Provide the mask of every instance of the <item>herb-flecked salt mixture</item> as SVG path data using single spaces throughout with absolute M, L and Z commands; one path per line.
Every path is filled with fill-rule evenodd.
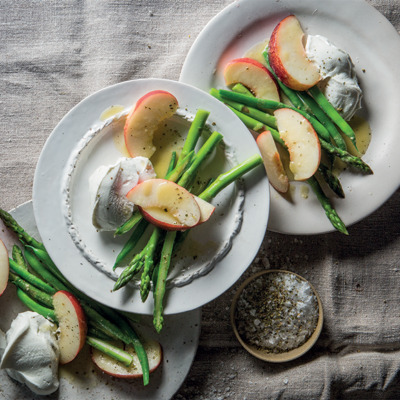
M 243 340 L 247 343 L 269 351 L 273 353 L 280 353 L 292 350 L 298 347 L 308 340 L 317 326 L 319 311 L 317 298 L 309 283 L 301 279 L 294 274 L 283 272 L 274 272 L 264 274 L 254 280 L 246 286 L 238 298 L 235 317 L 238 331 Z

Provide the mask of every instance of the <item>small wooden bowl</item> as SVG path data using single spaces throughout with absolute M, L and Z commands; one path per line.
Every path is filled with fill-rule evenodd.
M 323 310 L 320 298 L 314 287 L 307 280 L 295 273 L 290 271 L 274 269 L 262 271 L 245 280 L 236 293 L 233 299 L 230 312 L 231 323 L 236 337 L 242 346 L 251 354 L 257 358 L 268 362 L 275 363 L 286 362 L 291 361 L 305 354 L 316 342 L 321 332 L 323 324 Z M 270 273 L 277 273 L 275 272 L 292 274 L 300 279 L 307 282 L 312 289 L 318 301 L 319 315 L 316 327 L 313 333 L 307 341 L 295 349 L 286 352 L 278 353 L 272 353 L 267 350 L 262 350 L 255 346 L 245 342 L 240 335 L 237 329 L 235 318 L 235 313 L 238 299 L 244 288 L 248 285 L 255 279 L 262 275 Z

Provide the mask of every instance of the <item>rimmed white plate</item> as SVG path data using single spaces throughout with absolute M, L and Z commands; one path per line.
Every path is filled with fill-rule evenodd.
M 169 399 L 176 393 L 188 374 L 197 350 L 201 326 L 201 310 L 197 309 L 182 314 L 165 317 L 165 326 L 160 335 L 155 335 L 152 325 L 151 317 L 143 316 L 143 324 L 136 325 L 138 331 L 147 337 L 151 337 L 159 341 L 163 348 L 163 361 L 158 370 L 151 374 L 149 386 L 143 387 L 141 379 L 128 381 L 112 378 L 96 370 L 90 359 L 88 350 L 84 348 L 82 354 L 70 364 L 60 367 L 60 389 L 55 394 L 45 397 L 51 399 L 61 399 L 83 398 L 90 400 L 105 398 L 132 399 Z M 12 321 L 18 313 L 26 311 L 25 307 L 17 297 L 14 286 L 10 284 L 0 299 L 0 307 L 2 311 L 2 317 L 0 321 L 0 329 L 4 331 L 8 330 Z M 12 215 L 24 228 L 31 235 L 40 240 L 35 221 L 33 211 L 32 202 L 28 202 L 11 211 Z M 15 382 L 8 377 L 6 371 L 0 370 L 0 376 L 2 383 L 2 394 L 5 398 L 32 399 L 33 393 L 24 386 Z M 10 250 L 16 238 L 9 234 L 0 220 L 0 237 Z
M 360 84 L 364 92 L 363 109 L 360 115 L 369 121 L 372 131 L 372 141 L 363 159 L 373 168 L 374 175 L 366 176 L 348 171 L 341 174 L 341 179 L 346 195 L 344 200 L 334 199 L 333 204 L 347 226 L 363 219 L 378 208 L 398 189 L 400 182 L 400 160 L 395 149 L 400 145 L 399 127 L 400 81 L 397 74 L 400 69 L 400 38 L 393 26 L 375 9 L 363 0 L 263 0 L 237 0 L 210 21 L 197 38 L 187 56 L 181 72 L 180 81 L 188 83 L 206 91 L 213 87 L 221 88 L 225 87 L 222 73 L 224 65 L 233 58 L 241 57 L 255 45 L 268 39 L 277 23 L 287 15 L 294 14 L 298 17 L 306 33 L 323 35 L 350 54 L 355 65 Z M 313 193 L 305 195 L 302 183 L 296 183 L 291 202 L 286 200 L 271 188 L 271 206 L 268 230 L 289 234 L 316 234 L 334 231 Z
M 194 115 L 199 107 L 210 111 L 209 121 L 213 128 L 224 135 L 224 140 L 235 153 L 237 163 L 259 152 L 249 133 L 231 111 L 203 91 L 183 83 L 157 79 L 146 79 L 124 82 L 104 89 L 83 100 L 64 117 L 51 134 L 42 151 L 35 174 L 33 193 L 33 206 L 39 232 L 48 251 L 65 276 L 77 287 L 96 300 L 121 310 L 152 315 L 153 307 L 152 295 L 144 304 L 141 300 L 139 292 L 132 285 L 111 293 L 115 277 L 98 267 L 92 258 L 98 256 L 110 271 L 123 241 L 114 241 L 111 235 L 101 235 L 94 229 L 84 229 L 91 224 L 91 208 L 86 203 L 88 185 L 78 182 L 87 172 L 86 165 L 104 158 L 106 166 L 121 156 L 114 148 L 113 144 L 108 145 L 110 150 L 97 157 L 97 153 L 104 150 L 101 145 L 104 141 L 100 139 L 100 147 L 93 141 L 94 152 L 89 161 L 83 160 L 84 167 L 76 165 L 80 172 L 72 172 L 71 165 L 79 152 L 86 153 L 88 148 L 81 143 L 86 141 L 88 132 L 94 132 L 105 123 L 99 117 L 114 104 L 129 109 L 137 99 L 150 90 L 160 89 L 169 91 L 177 97 L 181 109 Z M 266 231 L 269 207 L 269 188 L 262 166 L 245 177 L 245 193 L 241 228 L 234 238 L 232 248 L 206 275 L 197 277 L 188 284 L 168 290 L 164 314 L 173 314 L 194 309 L 212 300 L 224 292 L 241 276 L 256 254 Z M 75 204 L 70 210 L 80 235 L 78 241 L 72 238 L 70 221 L 66 220 L 65 203 L 67 189 Z M 232 229 L 232 225 L 214 224 L 200 226 L 203 238 L 208 235 L 218 242 L 221 237 L 210 233 Z M 78 181 L 77 186 L 66 184 L 70 174 L 74 174 L 73 181 Z M 88 243 L 93 257 L 89 258 L 83 250 Z M 82 245 L 76 244 L 82 239 Z

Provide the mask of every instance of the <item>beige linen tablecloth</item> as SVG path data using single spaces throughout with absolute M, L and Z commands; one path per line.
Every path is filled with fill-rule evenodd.
M 259 255 L 238 284 L 253 272 L 270 267 L 289 269 L 311 280 L 320 293 L 325 312 L 325 321 L 321 337 L 311 352 L 294 362 L 278 365 L 264 363 L 247 354 L 235 339 L 229 323 L 229 307 L 237 285 L 219 298 L 204 307 L 200 345 L 191 371 L 174 399 L 393 399 L 400 398 L 400 262 L 400 193 L 399 189 L 389 201 L 365 220 L 350 227 L 348 237 L 335 233 L 306 237 L 267 233 Z M 232 0 L 188 0 L 164 1 L 160 0 L 114 1 L 25 1 L 1 0 L 0 5 L 0 207 L 10 209 L 32 198 L 33 177 L 38 157 L 46 139 L 61 118 L 82 99 L 105 86 L 132 79 L 152 77 L 178 79 L 184 59 L 194 40 L 208 21 Z M 367 0 L 374 6 L 400 31 L 400 0 Z M 0 399 L 8 399 L 7 394 L 0 390 Z

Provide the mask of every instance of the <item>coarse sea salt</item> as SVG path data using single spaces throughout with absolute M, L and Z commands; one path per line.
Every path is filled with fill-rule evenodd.
M 318 323 L 319 311 L 318 300 L 310 284 L 293 273 L 276 271 L 260 275 L 250 282 L 243 290 L 239 296 L 235 314 L 235 320 L 238 332 L 244 341 L 249 344 L 272 353 L 283 353 L 297 348 L 306 342 L 314 332 Z

